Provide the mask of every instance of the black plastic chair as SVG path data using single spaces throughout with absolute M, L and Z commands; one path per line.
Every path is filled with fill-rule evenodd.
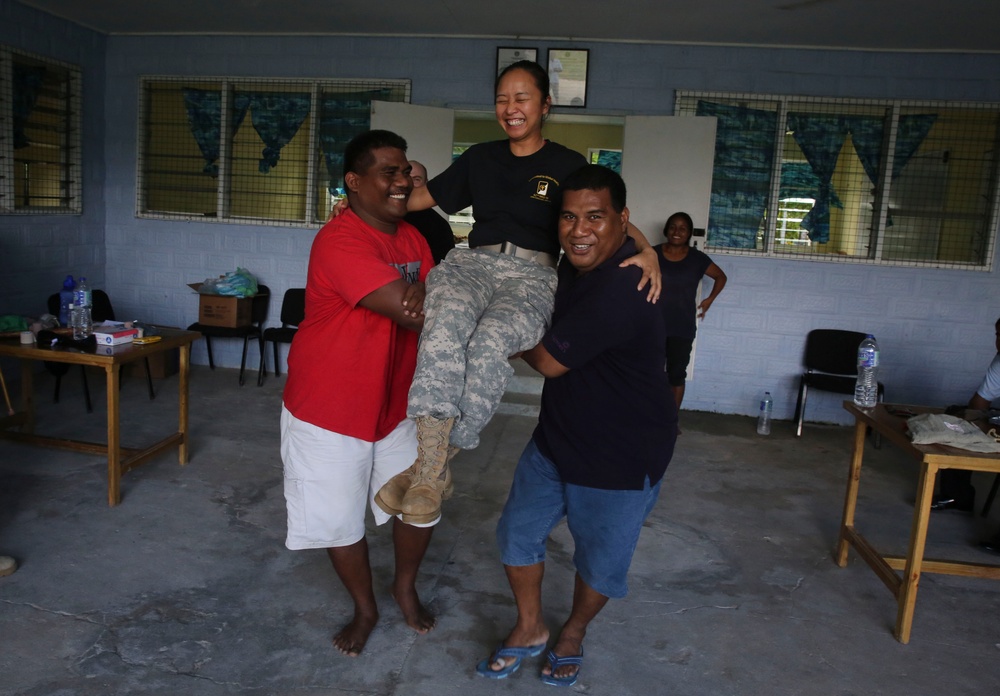
M 93 322 L 116 321 L 114 310 L 108 295 L 103 290 L 96 289 L 92 291 L 92 306 L 91 313 Z M 60 390 L 62 377 L 67 374 L 71 366 L 65 363 L 44 362 L 46 369 L 56 377 L 54 396 L 54 402 L 59 403 Z M 81 365 L 81 373 L 86 409 L 89 414 L 93 410 L 86 373 L 86 367 Z M 60 297 L 57 293 L 49 296 L 47 303 L 48 312 L 54 316 L 59 316 L 60 310 Z M 149 360 L 145 357 L 144 361 L 150 400 L 155 399 L 155 392 L 151 375 Z
M 250 338 L 256 338 L 259 349 L 262 355 L 264 348 L 262 331 L 262 326 L 267 317 L 270 300 L 270 289 L 265 285 L 258 285 L 258 292 L 251 300 L 250 324 L 237 327 L 224 327 L 202 324 L 197 322 L 190 325 L 187 330 L 200 332 L 205 338 L 210 368 L 214 370 L 214 362 L 211 338 L 243 338 L 242 358 L 239 376 L 239 385 L 244 386 L 247 351 Z
M 801 437 L 807 396 L 809 388 L 853 396 L 857 377 L 857 352 L 859 344 L 864 340 L 867 334 L 852 331 L 829 329 L 817 329 L 809 332 L 806 342 L 804 364 L 806 370 L 801 376 L 794 418 L 796 422 L 796 435 Z M 884 385 L 879 381 L 877 389 L 877 400 L 881 402 L 884 398 Z M 874 442 L 875 447 L 880 447 L 880 436 L 876 435 Z
M 285 343 L 290 344 L 296 334 L 298 325 L 302 322 L 305 316 L 305 288 L 290 288 L 284 293 L 281 310 L 281 327 L 268 328 L 264 330 L 262 339 L 264 347 L 269 341 L 273 343 L 274 367 L 275 377 L 280 376 L 278 343 Z M 260 362 L 258 376 L 258 386 L 262 386 L 266 370 L 266 350 L 262 349 L 260 355 Z

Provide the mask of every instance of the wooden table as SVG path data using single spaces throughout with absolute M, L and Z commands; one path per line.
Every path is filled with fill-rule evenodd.
M 920 576 L 922 572 L 936 573 L 995 579 L 1000 579 L 1000 566 L 923 558 L 937 472 L 943 469 L 960 469 L 989 472 L 1000 472 L 1000 454 L 985 454 L 939 445 L 913 445 L 906 431 L 906 417 L 892 415 L 891 411 L 903 409 L 918 413 L 941 413 L 942 409 L 879 403 L 874 409 L 861 409 L 851 401 L 844 401 L 843 407 L 855 417 L 854 445 L 848 478 L 843 515 L 835 561 L 841 567 L 846 566 L 850 546 L 869 565 L 897 599 L 898 608 L 894 634 L 901 644 L 909 642 Z M 920 462 L 917 493 L 906 556 L 882 556 L 855 527 L 854 520 L 860 480 L 866 432 L 869 426 Z
M 110 347 L 97 347 L 84 350 L 66 347 L 48 347 L 20 344 L 17 338 L 0 340 L 0 354 L 21 360 L 21 409 L 14 414 L 0 419 L 0 438 L 76 451 L 108 455 L 108 501 L 110 506 L 118 505 L 121 497 L 120 484 L 122 475 L 169 448 L 177 447 L 181 466 L 188 462 L 188 399 L 191 343 L 200 337 L 200 333 L 159 327 L 155 330 L 162 338 L 157 342 L 144 345 L 126 344 Z M 47 361 L 99 367 L 105 369 L 107 398 L 107 443 L 96 443 L 42 436 L 34 433 L 35 413 L 33 394 L 33 361 Z M 122 448 L 120 440 L 120 402 L 119 385 L 122 366 L 175 348 L 179 350 L 179 410 L 178 431 L 143 449 Z M 10 431 L 15 426 L 20 426 L 20 432 Z

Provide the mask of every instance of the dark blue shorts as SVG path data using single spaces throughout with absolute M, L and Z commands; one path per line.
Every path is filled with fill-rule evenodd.
M 684 386 L 686 381 L 686 371 L 689 364 L 694 340 L 694 338 L 668 337 L 666 341 L 666 362 L 669 384 L 673 387 Z
M 562 481 L 553 463 L 542 455 L 532 439 L 525 448 L 517 466 L 509 495 L 497 527 L 497 539 L 503 564 L 511 566 L 529 566 L 545 561 L 547 536 L 564 516 L 575 544 L 574 565 L 585 583 L 600 594 L 613 598 L 621 598 L 627 595 L 627 574 L 643 524 L 656 502 L 662 481 L 651 487 L 647 481 L 644 490 L 606 490 L 567 484 Z

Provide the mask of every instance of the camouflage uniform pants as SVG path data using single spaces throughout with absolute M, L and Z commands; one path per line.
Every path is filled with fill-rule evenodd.
M 424 326 L 420 338 L 416 371 L 409 393 L 408 417 L 431 416 L 442 419 L 455 418 L 450 443 L 464 449 L 471 449 L 479 445 L 479 434 L 494 414 L 513 372 L 508 360 L 511 354 L 534 347 L 542 337 L 551 318 L 556 284 L 556 271 L 533 262 L 484 251 L 458 249 L 451 252 L 428 276 Z

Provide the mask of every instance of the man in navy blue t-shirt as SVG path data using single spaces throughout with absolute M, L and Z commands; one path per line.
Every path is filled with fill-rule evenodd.
M 620 176 L 604 167 L 589 164 L 570 175 L 563 184 L 559 220 L 559 241 L 565 256 L 560 265 L 552 324 L 540 343 L 521 357 L 545 377 L 539 423 L 519 462 L 497 532 L 501 555 L 518 610 L 517 624 L 495 653 L 476 667 L 479 675 L 500 680 L 516 671 L 524 658 L 542 654 L 550 635 L 542 617 L 541 594 L 546 538 L 564 516 L 574 540 L 576 573 L 572 611 L 548 655 L 540 677 L 547 683 L 564 687 L 575 683 L 582 665 L 584 637 L 589 624 L 611 597 L 624 597 L 627 592 L 626 576 L 642 525 L 657 500 L 661 479 L 673 452 L 678 418 L 664 368 L 665 330 L 659 308 L 635 291 L 642 271 L 618 265 L 637 251 L 625 232 L 628 220 L 625 186 Z

